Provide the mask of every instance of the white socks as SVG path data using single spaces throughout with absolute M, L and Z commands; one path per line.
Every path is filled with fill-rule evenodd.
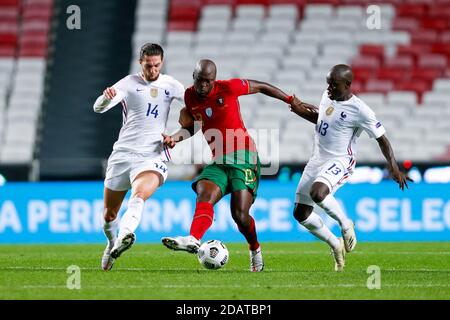
M 310 216 L 305 220 L 300 223 L 318 238 L 324 241 L 330 245 L 334 250 L 340 247 L 340 243 L 337 237 L 330 231 L 328 227 L 324 225 L 323 221 L 317 213 L 311 212 Z
M 104 221 L 103 228 L 104 233 L 108 240 L 110 244 L 111 247 L 114 243 L 117 237 L 117 233 L 118 223 L 119 220 L 116 216 L 116 219 L 109 222 Z
M 144 203 L 144 200 L 138 197 L 131 197 L 128 203 L 128 208 L 120 220 L 119 237 L 129 233 L 134 233 L 138 226 L 141 220 Z
M 335 198 L 332 194 L 330 194 L 325 197 L 323 201 L 319 203 L 317 203 L 324 211 L 338 222 L 342 230 L 345 230 L 351 227 L 352 223 L 352 221 L 348 219 Z

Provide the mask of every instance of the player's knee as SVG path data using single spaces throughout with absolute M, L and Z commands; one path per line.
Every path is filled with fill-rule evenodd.
M 206 202 L 213 203 L 213 195 L 212 193 L 205 190 L 206 191 L 202 191 L 197 194 L 197 202 Z
M 104 219 L 106 222 L 110 222 L 116 219 L 118 212 L 119 211 L 115 208 L 105 208 L 104 213 Z
M 301 222 L 307 219 L 311 213 L 313 211 L 311 210 L 310 210 L 304 206 L 303 206 L 298 203 L 296 203 L 293 213 L 294 218 L 299 222 Z
M 320 188 L 312 188 L 310 192 L 310 195 L 312 199 L 315 203 L 319 203 L 323 201 L 327 195 L 327 192 L 324 190 Z
M 233 220 L 234 220 L 237 225 L 242 227 L 246 227 L 250 225 L 250 217 L 248 212 L 244 210 L 238 209 L 237 210 L 233 210 L 232 215 Z

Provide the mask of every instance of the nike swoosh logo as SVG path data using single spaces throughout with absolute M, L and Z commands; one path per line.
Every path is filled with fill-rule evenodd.
M 145 89 L 136 89 L 137 92 L 143 91 Z

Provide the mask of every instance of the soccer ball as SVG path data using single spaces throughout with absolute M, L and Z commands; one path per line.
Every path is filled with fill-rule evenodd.
M 207 269 L 217 269 L 221 268 L 228 262 L 229 258 L 229 253 L 226 247 L 221 241 L 217 240 L 210 240 L 203 243 L 200 247 L 197 254 L 198 259 L 201 265 Z

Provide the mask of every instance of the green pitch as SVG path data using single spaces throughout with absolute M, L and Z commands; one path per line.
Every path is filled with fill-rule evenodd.
M 450 243 L 446 242 L 424 243 L 359 243 L 354 253 L 348 254 L 344 273 L 334 273 L 334 263 L 326 245 L 319 243 L 262 243 L 266 267 L 263 273 L 250 273 L 248 252 L 244 243 L 227 243 L 230 253 L 230 262 L 221 270 L 205 270 L 198 264 L 196 256 L 183 252 L 170 251 L 160 244 L 137 244 L 118 259 L 110 273 L 100 270 L 100 260 L 104 245 L 0 245 L 0 299 L 289 299 L 450 299 Z M 73 264 L 80 268 L 80 289 L 68 289 L 66 283 L 73 274 L 67 273 L 67 268 Z M 371 264 L 380 267 L 380 289 L 367 289 L 368 278 L 375 274 L 366 272 Z M 376 280 L 368 281 L 376 286 Z

